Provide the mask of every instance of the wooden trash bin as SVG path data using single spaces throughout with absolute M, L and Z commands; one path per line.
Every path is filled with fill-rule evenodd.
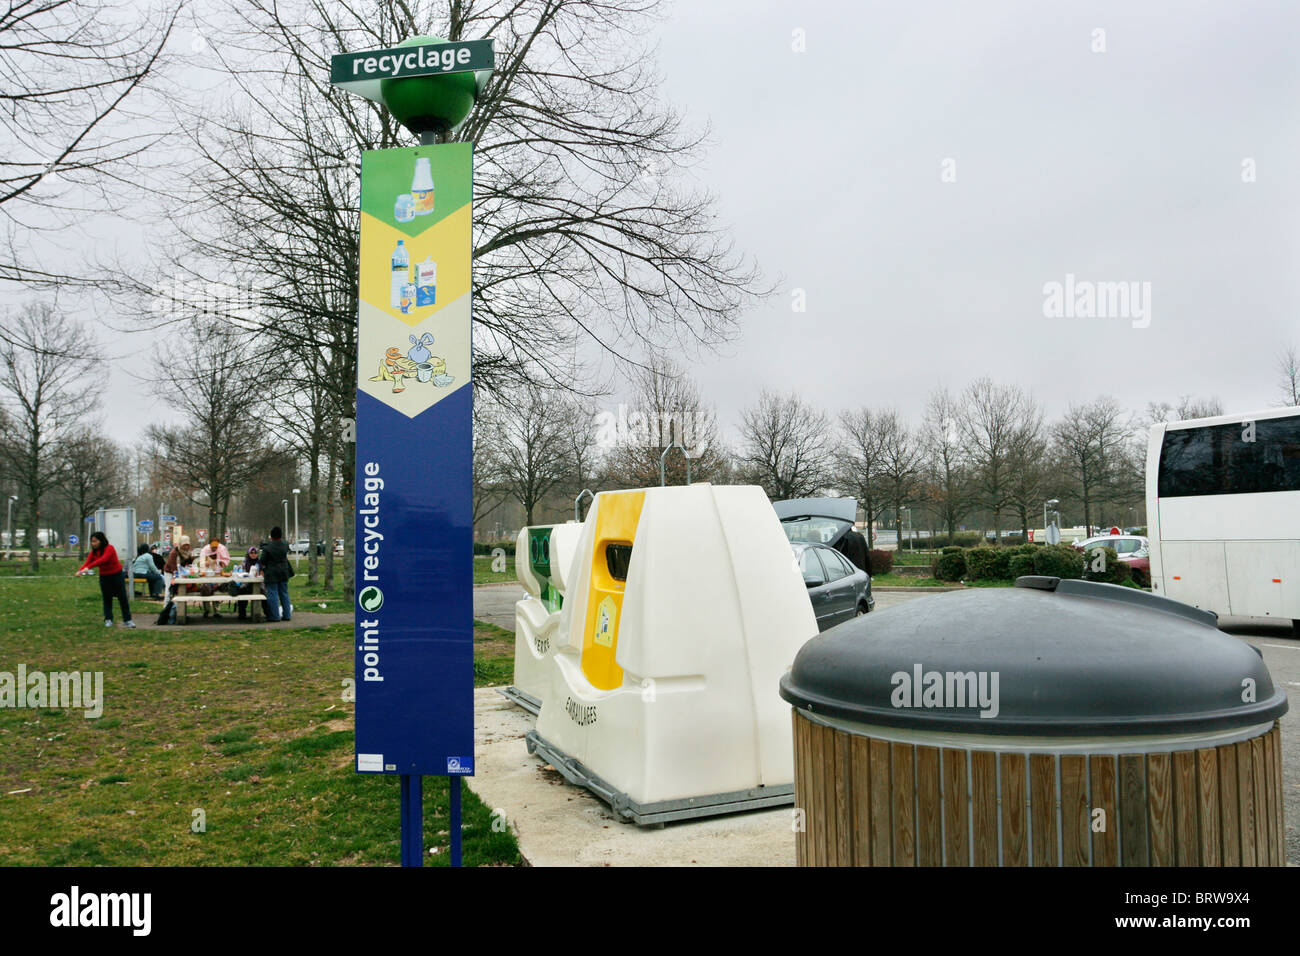
M 797 861 L 805 866 L 1280 866 L 1285 864 L 1280 728 L 1288 704 L 1253 647 L 1219 632 L 1213 614 L 1119 586 L 1036 577 L 1018 579 L 1016 588 L 953 592 L 856 619 L 824 633 L 802 648 L 780 689 L 793 711 Z

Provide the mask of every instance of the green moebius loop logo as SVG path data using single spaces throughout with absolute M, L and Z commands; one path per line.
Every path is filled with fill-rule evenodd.
M 382 592 L 378 587 L 372 586 L 367 586 L 360 591 L 358 595 L 358 601 L 359 605 L 363 611 L 370 613 L 377 611 L 382 607 L 384 598 Z

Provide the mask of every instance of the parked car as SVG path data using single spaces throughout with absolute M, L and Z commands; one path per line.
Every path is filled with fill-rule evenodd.
M 307 554 L 312 546 L 309 537 L 301 537 L 289 545 L 289 552 L 295 554 Z
M 1149 539 L 1143 536 L 1106 534 L 1093 537 L 1074 543 L 1073 547 L 1087 554 L 1097 547 L 1111 547 L 1116 551 L 1118 558 L 1135 568 L 1150 572 Z
M 827 545 L 797 542 L 792 546 L 812 604 L 820 632 L 856 616 L 867 613 L 874 608 L 870 575 L 855 566 L 839 552 Z
M 853 526 L 857 510 L 857 501 L 850 498 L 825 498 L 821 499 L 797 499 L 773 502 L 773 506 L 789 539 L 807 588 L 820 632 L 858 615 L 867 613 L 874 608 L 870 575 L 856 566 L 835 547 Z

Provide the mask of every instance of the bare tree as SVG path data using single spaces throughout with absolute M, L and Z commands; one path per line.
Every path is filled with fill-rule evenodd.
M 958 426 L 972 463 L 973 485 L 978 503 L 991 513 L 995 544 L 1000 544 L 1000 518 L 1012 502 L 1012 469 L 1011 458 L 1017 431 L 1025 416 L 1029 403 L 1026 395 L 1017 386 L 999 386 L 986 376 L 971 384 L 963 393 Z
M 1184 395 L 1176 403 L 1160 402 L 1148 402 L 1145 412 L 1145 420 L 1147 424 L 1213 417 L 1224 414 L 1222 402 L 1216 397 L 1200 398 Z
M 808 497 L 824 489 L 832 477 L 832 440 L 828 415 L 806 404 L 794 394 L 782 396 L 764 389 L 757 404 L 742 410 L 741 444 L 737 459 L 742 476 L 762 486 L 772 500 Z
M 189 340 L 180 346 L 164 347 L 158 364 L 164 384 L 163 399 L 185 418 L 181 428 L 152 424 L 145 434 L 159 453 L 157 469 L 164 480 L 183 490 L 187 501 L 206 510 L 210 537 L 217 538 L 226 526 L 232 499 L 249 484 L 270 458 L 284 453 L 274 451 L 264 422 L 274 411 L 274 393 L 263 386 L 266 375 L 262 359 L 249 337 L 223 324 L 193 325 Z
M 6 314 L 0 336 L 0 405 L 4 410 L 4 432 L 0 436 L 0 460 L 7 462 L 5 469 L 18 487 L 27 524 L 27 537 L 32 571 L 38 569 L 38 537 L 44 500 L 64 479 L 67 441 L 99 403 L 94 391 L 80 389 L 95 354 L 95 345 L 80 324 L 68 314 L 47 303 L 35 303 Z
M 847 490 L 851 491 L 863 510 L 868 548 L 874 547 L 874 526 L 885 501 L 884 476 L 885 446 L 891 430 L 891 420 L 888 413 L 863 408 L 842 411 L 839 416 L 839 437 L 834 455 L 835 463 L 833 471 L 835 481 Z
M 714 411 L 704 400 L 695 381 L 674 363 L 662 360 L 651 367 L 638 370 L 635 379 L 636 390 L 630 402 L 615 411 L 606 411 L 597 416 L 598 438 L 604 443 L 612 446 L 606 457 L 607 481 L 618 487 L 640 488 L 659 485 L 661 457 L 663 461 L 665 484 L 676 485 L 686 484 L 688 455 L 691 481 L 719 481 L 725 477 L 728 467 L 727 455 L 721 445 Z M 685 449 L 684 453 L 679 449 L 664 453 L 674 443 Z
M 927 402 L 921 437 L 925 453 L 924 470 L 941 524 L 951 538 L 969 507 L 971 500 L 966 456 L 959 432 L 960 415 L 957 403 L 946 388 L 941 387 L 932 392 Z
M 890 410 L 885 416 L 884 439 L 882 445 L 880 474 L 894 511 L 897 534 L 897 547 L 901 550 L 903 543 L 903 531 L 901 512 L 914 495 L 920 474 L 922 459 L 922 449 L 916 437 L 896 411 Z
M 1300 406 L 1300 353 L 1293 344 L 1279 354 L 1276 361 L 1276 367 L 1279 378 L 1278 387 L 1278 392 L 1281 403 L 1286 406 Z
M 97 509 L 119 503 L 126 495 L 130 465 L 126 453 L 110 439 L 104 437 L 102 422 L 79 427 L 61 446 L 60 452 L 63 462 L 59 485 L 64 496 L 74 509 L 78 524 Z M 85 535 L 79 538 L 79 555 L 85 556 Z
M 497 416 L 502 412 L 490 400 L 484 399 L 473 402 L 472 495 L 472 526 L 477 528 L 479 522 L 498 508 L 508 497 L 495 482 L 493 470 L 493 441 L 496 436 L 498 427 Z
M 0 7 L 0 126 L 5 132 L 6 148 L 0 160 L 0 209 L 10 225 L 10 253 L 0 257 L 0 277 L 32 284 L 63 278 L 38 267 L 21 240 L 31 229 L 22 217 L 26 209 L 39 208 L 47 215 L 83 211 L 91 194 L 102 208 L 117 208 L 122 187 L 136 184 L 135 163 L 156 138 L 133 125 L 113 121 L 140 119 L 124 115 L 129 101 L 138 97 L 160 66 L 164 48 L 179 11 L 179 3 L 140 15 L 126 4 L 97 0 L 12 0 Z
M 1071 405 L 1064 416 L 1053 428 L 1053 436 L 1060 455 L 1067 467 L 1068 491 L 1082 503 L 1085 527 L 1091 529 L 1097 505 L 1115 496 L 1117 483 L 1126 470 L 1127 458 L 1124 452 L 1133 435 L 1132 417 L 1111 396 L 1104 396 L 1087 405 Z
M 590 400 L 579 398 L 568 398 L 561 401 L 568 424 L 563 436 L 564 453 L 569 467 L 569 474 L 566 483 L 575 496 L 592 485 L 604 462 L 604 454 L 600 442 L 598 414 Z
M 1050 436 L 1045 426 L 1042 408 L 1030 397 L 1026 397 L 1022 407 L 1021 418 L 1013 432 L 1008 453 L 1010 503 L 1013 512 L 1018 519 L 1021 533 L 1028 542 L 1031 517 L 1046 500 L 1046 490 L 1051 479 L 1052 470 L 1049 449 Z
M 515 392 L 511 401 L 494 417 L 488 436 L 489 467 L 493 483 L 523 507 L 526 525 L 534 524 L 538 505 L 564 481 L 569 472 L 569 463 L 566 454 L 566 432 L 570 424 L 564 406 L 550 393 L 537 386 L 523 386 Z

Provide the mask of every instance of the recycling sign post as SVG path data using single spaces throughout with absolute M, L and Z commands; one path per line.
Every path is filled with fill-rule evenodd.
M 419 146 L 369 151 L 362 153 L 356 432 L 355 643 L 355 771 L 401 776 L 402 865 L 419 866 L 423 862 L 422 777 L 449 776 L 451 863 L 460 865 L 460 777 L 474 773 L 473 731 L 471 269 L 472 145 L 445 141 L 468 114 L 493 62 L 492 40 L 451 43 L 418 36 L 391 49 L 346 53 L 332 57 L 332 84 L 381 103 L 421 141 Z

